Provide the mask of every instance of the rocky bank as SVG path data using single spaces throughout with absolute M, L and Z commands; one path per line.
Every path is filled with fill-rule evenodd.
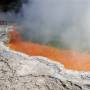
M 2 43 L 0 43 L 0 90 L 90 90 L 90 73 L 88 72 L 81 72 L 69 70 L 65 69 L 63 65 L 59 63 L 55 62 L 53 62 L 47 58 L 39 56 L 29 56 L 19 52 L 14 51 L 7 47 Z

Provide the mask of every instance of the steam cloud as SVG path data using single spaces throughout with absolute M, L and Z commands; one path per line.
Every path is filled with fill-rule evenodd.
M 50 44 L 54 45 L 58 47 L 63 47 L 78 50 L 82 51 L 84 50 L 89 51 L 90 49 L 90 0 L 28 0 L 30 1 L 26 4 L 23 4 L 22 10 L 21 11 L 19 15 L 17 16 L 18 18 L 19 23 L 24 26 L 25 30 L 24 30 L 20 32 L 24 33 L 25 38 L 38 42 L 46 44 Z M 14 20 L 16 17 L 15 15 Z

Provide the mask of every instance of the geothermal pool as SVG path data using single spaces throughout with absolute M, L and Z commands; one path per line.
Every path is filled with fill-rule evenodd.
M 10 1 L 2 0 L 0 4 L 0 20 L 7 20 L 12 21 L 12 20 L 18 24 L 23 26 L 21 30 L 17 30 L 24 34 L 25 38 L 31 40 L 29 41 L 23 41 L 18 32 L 11 33 L 10 38 L 11 39 L 8 46 L 13 49 L 27 54 L 29 55 L 38 56 L 42 56 L 50 58 L 52 60 L 62 63 L 66 68 L 81 71 L 90 71 L 90 56 L 89 52 L 88 54 L 80 52 L 79 49 L 82 50 L 90 51 L 90 24 L 90 0 L 46 0 L 17 0 L 13 1 L 9 0 Z M 61 48 L 57 48 L 46 45 L 45 44 L 51 44 L 52 45 Z M 44 43 L 44 45 L 39 43 L 32 43 L 32 41 L 38 42 L 42 42 Z M 72 49 L 74 49 L 75 47 L 76 51 Z M 52 39 L 55 39 L 53 42 Z
M 65 68 L 73 70 L 84 71 L 90 71 L 90 54 L 81 53 L 76 51 L 63 49 L 61 48 L 55 48 L 45 45 L 33 43 L 29 41 L 30 42 L 27 42 L 23 40 L 21 39 L 23 38 L 21 38 L 19 33 L 15 31 L 9 33 L 10 35 L 10 41 L 8 45 L 10 48 L 15 50 L 18 51 L 25 53 L 31 56 L 43 56 L 48 58 L 54 61 L 56 61 L 63 64 L 65 67 Z

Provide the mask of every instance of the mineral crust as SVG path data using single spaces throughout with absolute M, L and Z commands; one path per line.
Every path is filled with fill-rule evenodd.
M 90 73 L 88 72 L 81 72 L 69 70 L 65 69 L 63 65 L 59 63 L 55 62 L 53 62 L 49 59 L 44 57 L 38 56 L 29 56 L 19 52 L 14 51 L 7 47 L 2 43 L 0 43 L 0 90 L 90 90 Z

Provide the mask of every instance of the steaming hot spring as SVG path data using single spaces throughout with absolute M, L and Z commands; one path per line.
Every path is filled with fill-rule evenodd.
M 65 67 L 65 68 L 74 70 L 83 71 L 89 71 L 90 69 L 90 54 L 86 54 L 75 51 L 67 50 L 63 49 L 53 48 L 49 46 L 39 44 L 33 43 L 30 41 L 29 42 L 22 40 L 22 38 L 20 34 L 20 33 L 15 30 L 14 30 L 10 32 L 9 31 L 10 40 L 8 45 L 11 49 L 25 53 L 31 56 L 43 56 L 51 59 L 52 60 L 62 63 Z M 14 27 L 13 29 L 15 29 Z
M 43 38 L 47 38 L 48 41 L 48 36 L 52 34 L 53 35 L 56 37 L 56 36 L 60 36 L 61 39 L 60 44 L 63 44 L 61 43 L 63 40 L 66 46 L 67 43 L 67 46 L 71 45 L 71 47 L 70 48 L 74 46 L 74 44 L 77 49 L 78 46 L 82 49 L 84 46 L 84 49 L 90 48 L 90 24 L 89 26 L 90 20 L 90 4 L 89 0 L 73 0 L 69 1 L 65 0 L 13 0 L 15 1 L 9 0 L 1 0 L 0 5 L 0 10 L 2 11 L 0 14 L 1 20 L 12 20 L 19 24 L 25 25 L 25 28 L 29 28 L 29 30 L 27 30 L 28 35 L 26 35 L 27 37 L 30 36 L 29 38 L 33 38 L 35 35 L 36 37 L 34 38 L 38 39 L 37 37 L 38 37 L 44 41 Z M 13 28 L 13 31 L 9 32 L 9 37 L 10 39 L 8 45 L 11 49 L 25 53 L 31 56 L 43 56 L 51 59 L 52 60 L 62 63 L 67 69 L 69 69 L 81 71 L 90 71 L 90 53 L 84 53 L 78 50 L 69 49 L 61 48 L 57 48 L 49 46 L 49 45 L 37 43 L 33 43 L 33 41 L 26 41 L 22 39 L 22 37 L 21 32 L 25 32 L 24 31 L 23 29 L 20 33 Z M 39 33 L 40 31 L 40 35 Z

